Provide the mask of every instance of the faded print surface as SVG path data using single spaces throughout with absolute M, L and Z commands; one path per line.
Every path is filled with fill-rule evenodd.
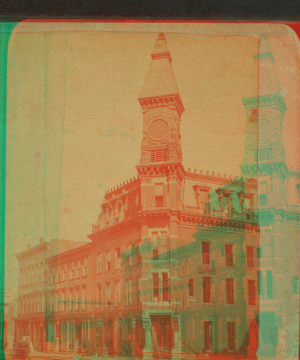
M 11 37 L 9 46 L 7 100 L 7 206 L 6 236 L 7 282 L 18 297 L 18 314 L 14 326 L 14 343 L 29 337 L 35 352 L 74 354 L 81 356 L 120 356 L 178 358 L 298 358 L 298 271 L 299 151 L 299 60 L 298 39 L 287 27 L 267 25 L 163 25 L 128 25 L 20 23 Z

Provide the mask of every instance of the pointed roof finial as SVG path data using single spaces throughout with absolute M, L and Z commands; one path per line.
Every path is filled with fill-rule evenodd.
M 170 63 L 172 62 L 172 59 L 169 51 L 167 46 L 167 42 L 164 33 L 159 33 L 159 34 L 156 40 L 151 56 L 153 60 L 157 59 L 168 58 Z

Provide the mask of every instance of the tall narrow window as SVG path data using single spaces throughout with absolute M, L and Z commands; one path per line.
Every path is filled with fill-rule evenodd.
M 269 245 L 270 245 L 271 241 L 271 232 L 270 230 L 266 230 L 264 234 L 264 244 Z
M 132 282 L 131 278 L 128 282 L 128 298 L 129 304 L 132 304 L 133 293 L 131 292 L 133 292 L 132 287 Z
M 79 259 L 78 264 L 78 278 L 82 277 L 81 276 L 81 262 Z
M 153 297 L 156 299 L 158 299 L 159 295 L 159 289 L 158 284 L 159 286 L 158 281 L 159 281 L 158 274 L 158 273 L 152 273 L 153 287 Z
M 225 262 L 226 266 L 233 266 L 233 244 L 225 244 Z
M 261 247 L 258 247 L 257 250 L 257 257 L 259 260 L 262 256 L 262 254 Z
M 202 261 L 204 265 L 209 265 L 211 263 L 210 250 L 210 243 L 208 242 L 202 242 Z
M 163 191 L 164 186 L 161 182 L 160 184 L 155 184 L 154 192 L 155 200 L 155 207 L 163 207 L 164 205 L 164 191 Z
M 82 309 L 84 309 L 85 311 L 86 305 L 86 291 L 84 286 L 82 289 L 82 299 L 81 303 L 82 305 Z
M 120 282 L 118 281 L 116 285 L 116 298 L 117 304 L 120 304 Z
M 231 350 L 235 350 L 235 322 L 229 322 L 227 323 L 227 327 L 228 345 L 228 349 Z
M 194 297 L 195 295 L 194 279 L 189 279 L 189 295 L 190 297 Z
M 248 304 L 251 305 L 255 305 L 256 301 L 256 284 L 255 280 L 248 280 Z
M 234 279 L 230 278 L 227 278 L 226 281 L 226 296 L 227 304 L 234 304 Z
M 293 278 L 293 283 L 292 281 L 293 287 L 293 295 L 297 295 L 298 293 L 298 277 L 296 276 L 294 277 Z
M 100 306 L 101 304 L 101 286 L 99 285 L 97 289 L 97 305 Z
M 259 188 L 258 186 L 259 194 L 259 205 L 262 206 L 266 206 L 267 204 L 267 183 L 265 182 L 261 182 L 263 183 L 259 183 Z
M 163 281 L 163 301 L 169 301 L 169 285 L 168 272 L 164 272 L 162 273 Z
M 110 271 L 111 269 L 111 252 L 108 252 L 107 259 L 107 271 Z
M 69 311 L 73 311 L 73 294 L 72 290 L 70 290 L 69 295 Z
M 247 247 L 246 252 L 247 267 L 250 271 L 251 270 L 254 268 L 254 247 Z
M 153 248 L 153 260 L 158 260 L 158 248 Z
M 210 321 L 204 321 L 204 347 L 206 351 L 211 351 L 212 349 L 212 322 Z
M 273 297 L 273 278 L 272 271 L 266 271 L 267 288 L 267 299 L 272 299 Z
M 257 276 L 257 294 L 259 295 L 263 295 L 263 286 L 262 275 L 262 271 L 258 271 L 256 272 Z
M 206 303 L 211 303 L 211 278 L 209 277 L 204 277 L 203 280 L 203 302 Z

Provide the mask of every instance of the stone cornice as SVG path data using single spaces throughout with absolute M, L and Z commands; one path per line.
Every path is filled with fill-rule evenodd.
M 181 116 L 185 109 L 184 108 L 179 94 L 169 94 L 171 95 L 159 96 L 152 97 L 146 98 L 139 98 L 138 100 L 143 110 L 148 110 L 152 108 L 160 107 L 165 106 L 174 106 L 179 115 L 180 116 Z
M 136 168 L 140 177 L 145 176 L 162 176 L 177 175 L 181 178 L 185 177 L 184 176 L 184 169 L 182 163 L 178 162 L 173 163 L 171 162 L 168 163 L 164 162 L 160 162 L 162 163 L 153 164 L 149 164 L 137 165 Z
M 288 173 L 288 170 L 286 165 L 285 162 L 271 163 L 263 163 L 257 162 L 259 163 L 245 164 L 241 165 L 240 167 L 243 174 L 247 176 L 267 175 L 271 175 L 275 173 L 279 173 L 281 177 L 285 178 Z
M 263 107 L 268 106 L 276 105 L 282 115 L 283 116 L 287 109 L 286 105 L 282 96 L 279 92 L 278 94 L 262 95 L 253 97 L 243 98 L 242 101 L 246 110 L 258 109 Z
M 196 225 L 197 229 L 201 230 L 206 229 L 223 231 L 223 230 L 239 232 L 255 233 L 259 227 L 257 222 L 245 221 L 233 218 L 224 219 L 224 218 L 201 216 L 181 215 L 181 223 L 189 225 Z

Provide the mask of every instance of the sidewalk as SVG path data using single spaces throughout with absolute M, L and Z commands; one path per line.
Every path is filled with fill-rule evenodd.
M 72 352 L 67 353 L 49 352 L 50 353 L 42 352 L 33 352 L 30 357 L 32 359 L 40 360 L 44 359 L 53 360 L 82 360 L 80 359 L 87 360 L 112 360 L 110 359 L 119 360 L 131 360 L 131 358 L 130 357 L 110 356 L 83 356 L 79 354 L 71 353 Z

